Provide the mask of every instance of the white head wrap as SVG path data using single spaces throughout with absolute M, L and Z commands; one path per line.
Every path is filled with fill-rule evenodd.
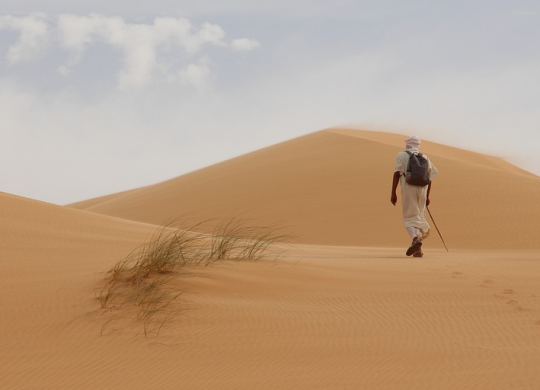
M 406 146 L 406 150 L 409 151 L 414 152 L 418 152 L 421 144 L 421 141 L 419 137 L 415 136 L 411 136 L 405 140 Z

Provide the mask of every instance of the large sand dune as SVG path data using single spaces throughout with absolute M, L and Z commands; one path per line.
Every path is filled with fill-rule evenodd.
M 404 148 L 404 135 L 336 129 L 315 133 L 248 154 L 165 182 L 118 194 L 73 204 L 72 207 L 132 220 L 161 224 L 183 215 L 189 215 L 202 220 L 239 214 L 264 225 L 285 226 L 296 242 L 310 244 L 403 247 L 409 239 L 402 225 L 399 207 L 393 207 L 389 201 L 395 154 Z M 540 187 L 540 178 L 524 171 L 500 159 L 425 141 L 420 149 L 433 160 L 441 173 L 433 183 L 431 211 L 450 248 L 484 249 L 540 248 L 540 209 L 537 204 Z M 429 245 L 442 249 L 442 244 L 434 233 Z
M 442 171 L 434 186 L 433 210 L 452 250 L 448 254 L 432 236 L 422 259 L 406 258 L 403 252 L 408 240 L 400 224 L 399 210 L 388 202 L 394 155 L 403 143 L 403 136 L 342 130 L 320 132 L 234 159 L 164 183 L 80 203 L 76 205 L 102 214 L 58 206 L 0 193 L 0 377 L 1 389 L 311 389 L 516 390 L 540 388 L 540 254 L 536 222 L 540 209 L 534 202 L 540 179 L 498 159 L 426 142 L 423 149 Z M 137 324 L 109 323 L 115 313 L 102 311 L 95 294 L 106 271 L 154 232 L 158 223 L 189 211 L 203 218 L 224 216 L 236 211 L 234 205 L 266 224 L 285 224 L 296 230 L 298 243 L 277 262 L 221 262 L 210 268 L 195 268 L 174 277 L 173 284 L 184 292 L 176 303 L 182 312 L 155 337 L 144 338 Z

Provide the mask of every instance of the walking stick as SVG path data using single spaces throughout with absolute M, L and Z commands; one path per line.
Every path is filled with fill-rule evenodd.
M 448 252 L 449 252 L 448 247 L 447 247 L 443 238 L 436 224 L 428 207 L 426 205 L 426 208 L 435 227 L 445 247 L 447 251 Z

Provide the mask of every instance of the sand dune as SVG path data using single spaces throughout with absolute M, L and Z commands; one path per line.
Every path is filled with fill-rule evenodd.
M 399 208 L 391 205 L 389 201 L 395 154 L 403 148 L 405 135 L 341 129 L 332 129 L 318 132 L 251 153 L 165 182 L 128 192 L 73 204 L 72 207 L 127 219 L 157 224 L 188 214 L 202 220 L 238 214 L 264 225 L 285 226 L 298 243 L 335 245 L 403 247 L 409 240 L 401 224 Z M 478 249 L 540 248 L 539 224 L 540 214 L 537 199 L 540 188 L 540 178 L 524 171 L 500 159 L 425 141 L 421 150 L 434 161 L 440 172 L 433 185 L 431 210 L 449 246 L 453 248 Z M 435 248 L 443 248 L 435 234 L 428 244 Z
M 48 375 L 60 380 L 65 373 L 58 368 L 92 345 L 92 338 L 83 332 L 79 335 L 74 323 L 85 322 L 89 311 L 95 304 L 94 291 L 95 283 L 112 264 L 145 240 L 155 230 L 153 226 L 70 209 L 6 194 L 0 193 L 1 237 L 0 280 L 0 326 L 1 342 L 0 367 L 1 387 L 6 389 L 55 388 L 50 385 Z M 52 366 L 57 367 L 53 372 L 49 372 Z
M 540 207 L 533 203 L 540 179 L 498 159 L 427 142 L 423 150 L 435 161 L 442 173 L 434 187 L 433 210 L 451 248 L 450 254 L 440 248 L 436 236 L 429 240 L 422 259 L 405 258 L 403 243 L 408 241 L 400 225 L 399 210 L 388 203 L 394 156 L 404 136 L 337 129 L 319 132 L 234 159 L 167 182 L 83 202 L 75 206 L 100 213 L 53 205 L 0 192 L 0 376 L 2 389 L 264 389 L 519 390 L 540 388 L 540 265 L 536 221 Z M 182 312 L 164 326 L 158 337 L 144 337 L 138 324 L 126 318 L 113 322 L 122 312 L 102 311 L 96 295 L 107 270 L 154 233 L 157 223 L 188 211 L 212 218 L 233 212 L 235 206 L 266 223 L 287 224 L 298 231 L 298 242 L 279 261 L 227 261 L 168 275 L 176 288 L 184 292 L 174 304 Z M 458 187 L 457 182 L 465 182 L 467 190 Z

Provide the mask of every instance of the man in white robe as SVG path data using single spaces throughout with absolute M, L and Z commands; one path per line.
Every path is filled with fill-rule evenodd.
M 422 141 L 416 136 L 411 136 L 405 140 L 406 146 L 406 150 L 398 153 L 396 159 L 396 163 L 392 187 L 391 203 L 395 205 L 397 201 L 397 191 L 398 182 L 401 186 L 403 220 L 406 229 L 412 239 L 412 245 L 407 249 L 406 256 L 423 257 L 422 242 L 429 234 L 430 227 L 425 218 L 425 210 L 430 202 L 429 197 L 432 185 L 431 180 L 437 175 L 438 171 L 426 155 L 422 155 L 428 160 L 428 166 L 429 184 L 425 186 L 417 186 L 408 184 L 405 178 L 405 175 L 410 157 L 407 152 L 418 153 Z

